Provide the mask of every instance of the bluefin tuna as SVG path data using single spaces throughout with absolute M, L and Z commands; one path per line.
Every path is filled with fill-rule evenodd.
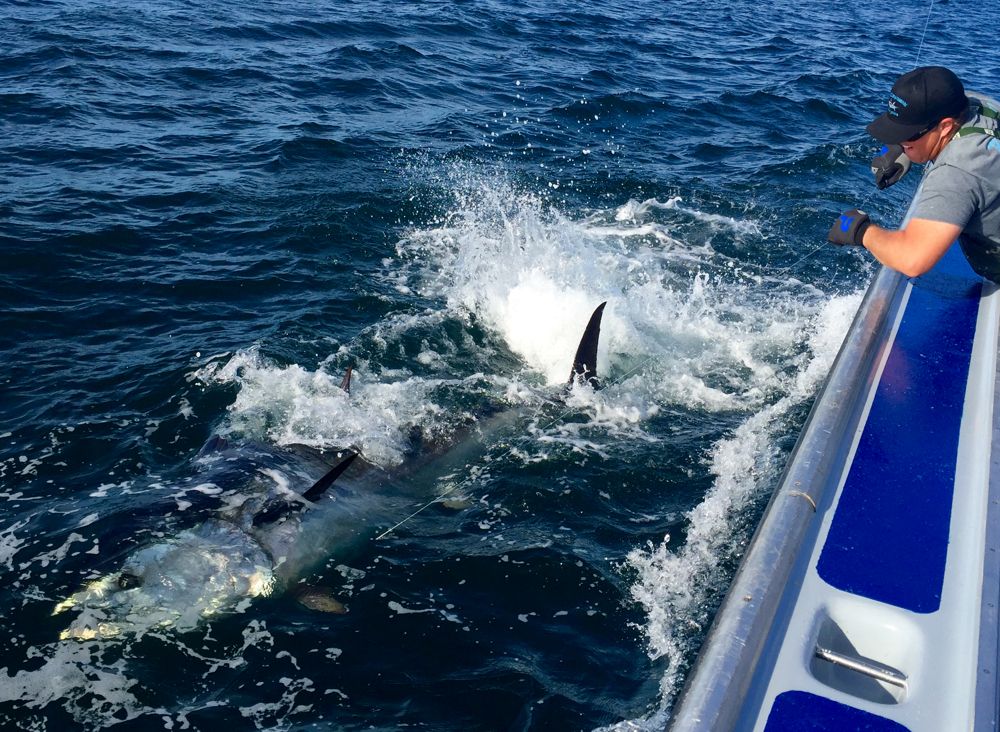
M 403 505 L 413 505 L 406 486 L 421 483 L 416 474 L 467 459 L 471 433 L 452 443 L 447 453 L 419 456 L 390 472 L 366 462 L 357 447 L 325 454 L 304 446 L 278 447 L 232 446 L 220 436 L 212 437 L 195 460 L 208 472 L 222 468 L 247 478 L 245 488 L 235 493 L 208 519 L 161 540 L 140 547 L 128 555 L 120 569 L 97 579 L 55 606 L 54 615 L 76 610 L 77 614 L 60 636 L 64 639 L 110 638 L 168 629 L 182 632 L 194 629 L 207 618 L 248 610 L 255 599 L 290 590 L 322 562 L 376 536 L 377 528 L 402 515 Z M 574 358 L 569 381 L 598 388 L 596 360 L 604 302 L 590 318 Z M 319 602 L 307 591 L 307 607 L 344 609 L 334 600 Z M 321 461 L 327 469 L 311 486 L 306 477 Z M 351 373 L 348 369 L 340 388 L 350 392 Z M 309 486 L 299 493 L 298 485 Z

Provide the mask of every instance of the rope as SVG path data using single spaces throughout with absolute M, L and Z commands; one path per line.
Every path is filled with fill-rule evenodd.
M 804 498 L 812 507 L 814 514 L 817 510 L 817 506 L 815 501 L 809 494 L 802 491 L 790 491 L 787 496 L 794 497 L 799 497 Z

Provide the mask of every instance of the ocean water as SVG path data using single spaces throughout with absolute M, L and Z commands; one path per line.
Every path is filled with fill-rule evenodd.
M 664 727 L 709 624 L 875 268 L 866 255 L 822 244 L 833 216 L 858 204 L 889 226 L 901 218 L 918 176 L 877 194 L 866 167 L 874 145 L 864 132 L 895 76 L 919 63 L 950 65 L 972 88 L 996 95 L 999 77 L 990 7 L 967 0 L 898 3 L 616 2 L 131 2 L 8 0 L 0 6 L 0 603 L 0 725 L 5 729 L 211 729 L 656 730 Z M 133 630 L 87 638 L 63 637 L 82 609 L 53 614 L 60 603 L 104 575 L 115 576 L 129 554 L 194 530 L 267 480 L 299 493 L 317 476 L 316 460 L 348 448 L 361 452 L 369 480 L 350 516 L 335 489 L 311 513 L 327 521 L 318 561 L 276 591 L 179 624 L 132 617 Z M 577 342 L 592 309 L 607 301 L 597 367 L 605 388 L 564 388 Z M 218 471 L 200 449 L 219 434 L 250 472 Z M 339 388 L 347 368 L 354 368 L 350 395 Z M 343 541 L 341 524 L 361 537 Z

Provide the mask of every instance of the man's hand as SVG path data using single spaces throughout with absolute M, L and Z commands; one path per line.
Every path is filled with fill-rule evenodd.
M 864 233 L 871 224 L 869 216 L 864 212 L 853 208 L 841 215 L 834 223 L 828 233 L 827 238 L 830 242 L 836 245 L 862 245 Z
M 909 170 L 911 166 L 911 161 L 905 154 L 901 145 L 893 144 L 891 145 L 883 145 L 878 156 L 871 161 L 871 168 L 877 187 L 882 190 L 898 182 Z

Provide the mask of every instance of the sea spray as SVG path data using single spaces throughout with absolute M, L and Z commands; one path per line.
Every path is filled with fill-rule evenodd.
M 687 514 L 688 527 L 685 542 L 675 549 L 667 536 L 660 544 L 632 550 L 626 560 L 638 577 L 631 589 L 632 598 L 644 607 L 648 619 L 644 630 L 651 659 L 666 659 L 667 669 L 660 682 L 661 696 L 657 710 L 648 717 L 607 728 L 617 730 L 662 729 L 682 683 L 688 665 L 699 644 L 731 578 L 732 564 L 741 557 L 754 527 L 746 521 L 747 508 L 773 488 L 783 466 L 777 438 L 788 431 L 787 419 L 794 409 L 814 397 L 831 366 L 860 301 L 860 294 L 833 298 L 824 304 L 808 325 L 808 359 L 783 397 L 752 415 L 729 436 L 713 445 L 709 458 L 714 483 L 702 501 Z

